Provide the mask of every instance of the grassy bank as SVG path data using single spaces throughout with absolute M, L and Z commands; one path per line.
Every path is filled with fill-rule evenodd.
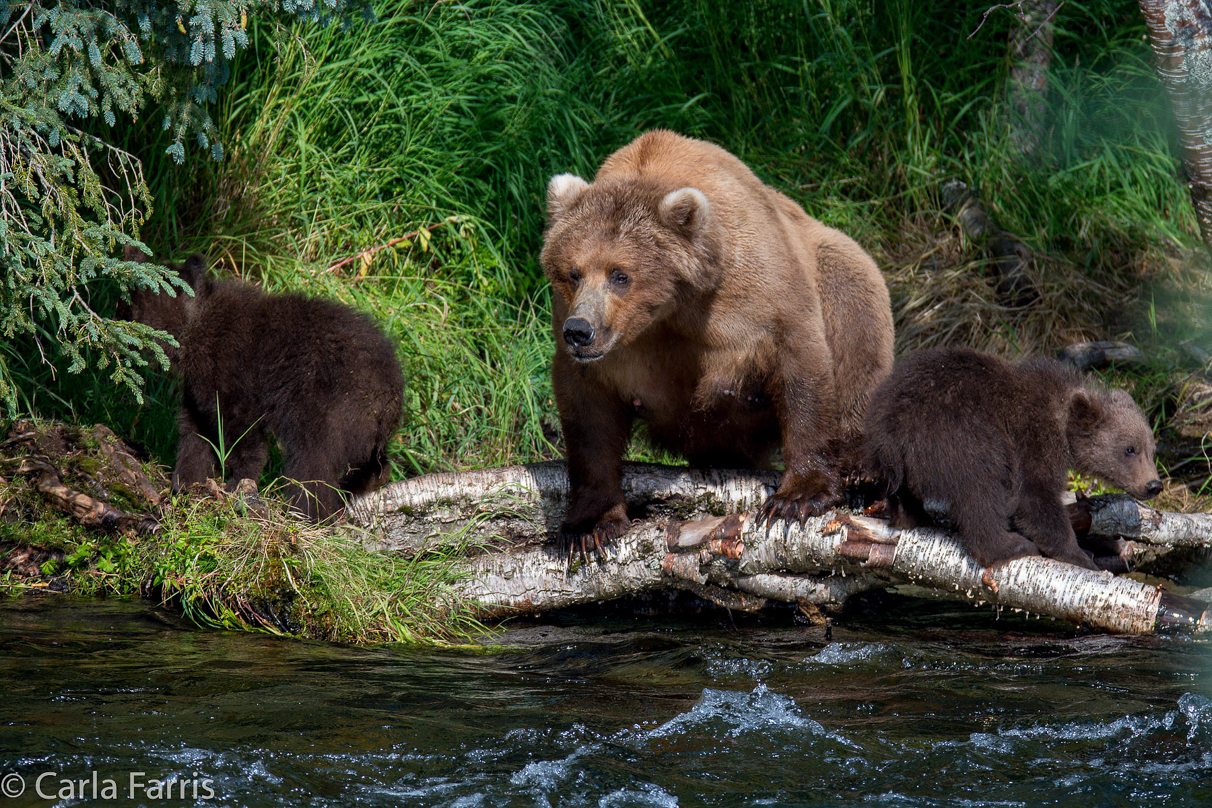
M 1009 355 L 1050 350 L 1077 339 L 1125 338 L 1146 350 L 1148 367 L 1113 376 L 1146 404 L 1168 448 L 1164 463 L 1181 467 L 1201 496 L 1209 473 L 1202 438 L 1177 438 L 1171 428 L 1196 351 L 1212 348 L 1207 262 L 1192 261 L 1194 221 L 1172 147 L 1175 137 L 1135 3 L 1106 1 L 1061 8 L 1048 90 L 1046 128 L 1038 153 L 1027 160 L 1010 146 L 1004 99 L 1011 12 L 962 3 L 764 2 L 726 6 L 695 0 L 649 5 L 626 1 L 488 2 L 462 4 L 380 2 L 375 24 L 345 29 L 256 29 L 214 116 L 226 138 L 228 158 L 215 164 L 198 155 L 180 167 L 167 158 L 155 115 L 129 127 L 125 145 L 143 158 L 157 201 L 143 239 L 167 260 L 204 250 L 220 267 L 278 290 L 298 290 L 339 299 L 372 313 L 397 342 L 408 380 L 406 421 L 391 451 L 396 478 L 432 471 L 523 462 L 559 455 L 549 380 L 548 293 L 537 264 L 545 183 L 557 171 L 590 175 L 607 154 L 647 128 L 661 126 L 722 144 L 823 221 L 851 233 L 879 259 L 893 291 L 900 353 L 935 344 L 970 344 Z M 172 380 L 149 371 L 146 406 L 94 378 L 50 374 L 33 361 L 25 365 L 24 404 L 32 413 L 112 426 L 170 464 L 175 444 Z M 993 218 L 1032 252 L 1026 272 L 1038 297 L 1028 304 L 999 298 L 989 246 L 968 238 L 944 206 L 940 188 L 948 179 L 965 182 Z
M 103 426 L 86 428 L 56 421 L 17 421 L 0 444 L 0 504 L 0 557 L 4 560 L 0 594 L 48 590 L 84 596 L 138 596 L 173 607 L 200 625 L 348 642 L 457 641 L 485 631 L 449 587 L 461 575 L 466 548 L 456 541 L 447 548 L 406 558 L 368 551 L 364 532 L 352 526 L 318 527 L 291 517 L 275 491 L 240 490 L 231 494 L 214 484 L 208 492 L 163 496 L 169 485 L 161 466 L 136 459 L 121 440 Z M 118 509 L 101 519 L 93 517 L 102 508 Z M 122 518 L 125 529 L 114 529 L 114 518 Z M 63 511 L 70 502 L 74 517 Z M 32 464 L 38 473 L 25 473 Z

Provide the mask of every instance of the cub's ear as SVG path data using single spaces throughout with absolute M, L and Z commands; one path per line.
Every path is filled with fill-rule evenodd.
M 547 187 L 547 215 L 548 221 L 552 221 L 564 213 L 570 208 L 589 186 L 587 182 L 578 176 L 571 174 L 560 174 L 552 177 Z
M 148 256 L 137 247 L 130 245 L 124 246 L 124 260 L 130 262 L 143 263 L 147 261 Z
M 196 295 L 202 293 L 207 287 L 208 282 L 207 273 L 207 260 L 204 256 L 195 253 L 190 255 L 180 267 L 179 272 L 180 277 L 194 290 Z
M 700 230 L 710 212 L 710 205 L 705 195 L 694 187 L 685 187 L 669 193 L 662 199 L 658 211 L 659 219 L 665 226 L 687 238 L 693 238 Z
M 1083 432 L 1091 430 L 1099 423 L 1103 416 L 1103 404 L 1087 391 L 1079 390 L 1073 394 L 1069 404 L 1069 426 Z

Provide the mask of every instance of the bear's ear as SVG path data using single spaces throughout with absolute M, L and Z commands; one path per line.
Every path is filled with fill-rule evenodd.
M 570 208 L 589 186 L 585 180 L 573 174 L 560 174 L 552 177 L 547 187 L 547 217 L 550 222 L 555 219 Z
M 139 248 L 132 245 L 128 245 L 124 247 L 124 260 L 129 262 L 142 263 L 146 262 L 148 256 L 144 253 Z
M 692 187 L 685 187 L 669 193 L 661 200 L 658 211 L 659 219 L 663 225 L 687 238 L 691 238 L 699 232 L 710 210 L 709 202 L 702 192 Z
M 1073 394 L 1069 404 L 1069 428 L 1083 433 L 1093 430 L 1102 417 L 1103 413 L 1103 406 L 1090 393 L 1084 390 L 1077 390 Z
M 179 275 L 197 294 L 203 291 L 207 283 L 207 260 L 204 256 L 195 253 L 189 256 L 179 269 Z

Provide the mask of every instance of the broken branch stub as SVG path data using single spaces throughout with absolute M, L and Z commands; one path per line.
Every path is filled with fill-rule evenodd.
M 1127 538 L 1153 545 L 1204 548 L 1212 549 L 1212 513 L 1178 513 L 1154 510 L 1125 495 L 1101 495 L 1078 501 L 1077 506 L 1090 515 L 1089 533 L 1096 535 Z

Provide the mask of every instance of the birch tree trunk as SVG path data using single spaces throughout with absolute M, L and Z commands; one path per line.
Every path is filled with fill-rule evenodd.
M 935 529 L 890 532 L 883 521 L 841 512 L 807 520 L 803 526 L 779 524 L 769 531 L 754 529 L 750 515 L 778 483 L 777 473 L 708 471 L 635 464 L 625 467 L 624 491 L 637 519 L 604 559 L 568 558 L 548 543 L 565 513 L 568 485 L 563 463 L 545 463 L 482 471 L 432 475 L 386 486 L 351 505 L 350 520 L 367 527 L 368 543 L 376 549 L 411 553 L 430 552 L 469 543 L 480 549 L 468 559 L 471 575 L 458 594 L 477 602 L 484 617 L 537 612 L 665 588 L 687 589 L 734 609 L 756 609 L 769 600 L 836 607 L 857 592 L 909 581 L 966 599 L 1045 614 L 1108 631 L 1134 633 L 1168 630 L 1209 631 L 1207 604 L 1171 595 L 1158 587 L 1042 558 L 1016 559 L 990 571 L 981 569 L 951 534 Z M 1197 529 L 1183 522 L 1192 537 Z
M 1145 19 L 1160 76 L 1168 92 L 1177 123 L 1186 176 L 1203 241 L 1212 250 L 1212 36 L 1212 11 L 1203 0 L 1140 0 L 1140 7 Z

